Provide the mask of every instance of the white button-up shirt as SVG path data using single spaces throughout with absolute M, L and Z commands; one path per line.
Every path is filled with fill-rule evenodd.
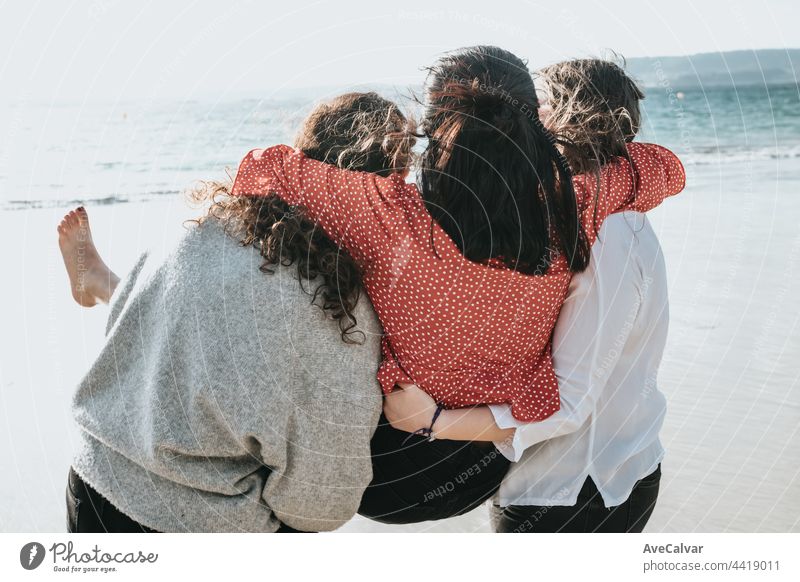
M 588 475 L 594 482 L 608 508 L 626 502 L 636 482 L 654 471 L 665 453 L 658 437 L 666 409 L 665 397 L 657 388 L 657 372 L 666 341 L 668 324 L 668 300 L 665 265 L 659 242 L 645 215 L 628 212 L 607 217 L 593 246 L 590 267 L 572 278 L 568 296 L 558 318 L 553 340 L 553 360 L 560 391 L 561 409 L 546 420 L 530 424 L 514 420 L 507 405 L 490 406 L 500 428 L 516 427 L 513 441 L 495 444 L 514 463 L 499 490 L 496 501 L 499 505 L 574 505 Z

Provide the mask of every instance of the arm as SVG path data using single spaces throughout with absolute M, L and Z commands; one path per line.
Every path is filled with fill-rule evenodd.
M 405 183 L 399 174 L 383 177 L 370 173 L 345 170 L 308 158 L 303 153 L 281 144 L 264 150 L 253 150 L 241 161 L 232 190 L 232 195 L 257 196 L 276 195 L 291 205 L 303 207 L 308 218 L 319 224 L 329 238 L 346 249 L 356 261 L 362 263 L 373 258 L 375 249 L 390 242 L 392 223 L 397 218 L 397 199 L 406 196 L 418 197 L 415 187 Z
M 489 406 L 478 406 L 471 408 L 445 410 L 441 412 L 433 427 L 436 438 L 452 440 L 465 440 L 501 442 L 513 438 L 515 428 L 502 429 L 497 425 Z M 409 384 L 398 384 L 398 388 L 384 397 L 384 414 L 394 428 L 408 432 L 412 432 L 430 425 L 437 406 L 433 398 L 417 386 Z
M 584 227 L 592 242 L 606 217 L 614 213 L 626 210 L 646 212 L 660 205 L 666 198 L 680 193 L 685 186 L 685 171 L 678 157 L 669 150 L 659 145 L 642 143 L 629 143 L 627 147 L 630 160 L 619 158 L 603 167 L 599 175 L 600 185 L 598 190 L 596 176 L 588 174 L 574 177 L 574 184 L 576 193 L 581 203 Z

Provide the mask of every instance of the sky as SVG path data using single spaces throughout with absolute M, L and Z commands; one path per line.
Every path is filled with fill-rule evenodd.
M 336 0 L 278 2 L 243 0 L 185 2 L 101 0 L 36 2 L 32 0 L 14 0 L 0 3 L 0 99 L 44 101 L 143 98 L 181 98 L 259 96 L 266 98 L 305 87 L 368 84 L 410 85 L 424 80 L 422 68 L 446 50 L 473 44 L 497 44 L 527 59 L 533 68 L 564 58 L 605 54 L 610 48 L 627 57 L 676 55 L 742 49 L 800 47 L 796 0 L 773 0 L 567 1 L 462 0 L 449 2 L 406 0 L 395 2 Z

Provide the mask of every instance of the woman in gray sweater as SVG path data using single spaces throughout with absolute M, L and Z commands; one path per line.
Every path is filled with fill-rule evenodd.
M 76 532 L 129 531 L 320 531 L 336 529 L 352 517 L 371 478 L 370 442 L 380 413 L 381 395 L 374 376 L 380 356 L 380 329 L 366 298 L 359 299 L 360 281 L 354 263 L 310 223 L 280 201 L 227 197 L 227 185 L 210 183 L 199 192 L 210 208 L 164 259 L 143 256 L 122 283 L 101 261 L 91 241 L 86 212 L 81 208 L 69 214 L 59 228 L 60 242 L 76 299 L 83 305 L 112 302 L 105 346 L 75 394 L 74 414 L 80 428 L 80 442 L 67 489 L 68 528 Z M 296 144 L 310 156 L 348 168 L 385 173 L 407 168 L 412 142 L 398 107 L 373 93 L 344 95 L 316 108 L 305 122 Z M 321 309 L 309 308 L 309 294 Z

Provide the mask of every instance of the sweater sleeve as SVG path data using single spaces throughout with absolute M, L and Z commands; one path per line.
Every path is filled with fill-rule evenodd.
M 627 147 L 630 160 L 619 158 L 605 166 L 599 174 L 600 187 L 597 187 L 597 177 L 587 174 L 574 177 L 574 183 L 583 216 L 584 226 L 592 241 L 605 218 L 611 214 L 627 210 L 646 212 L 660 205 L 666 198 L 680 193 L 685 185 L 685 171 L 678 157 L 669 150 L 656 144 L 638 143 L 630 143 Z
M 266 149 L 250 151 L 240 164 L 232 191 L 233 195 L 258 196 L 276 195 L 289 204 L 303 208 L 308 218 L 319 225 L 328 237 L 344 248 L 359 262 L 368 262 L 376 257 L 375 250 L 391 236 L 392 224 L 398 213 L 397 199 L 404 196 L 418 196 L 415 186 L 405 183 L 399 174 L 383 177 L 371 173 L 346 170 L 310 158 L 284 144 Z

